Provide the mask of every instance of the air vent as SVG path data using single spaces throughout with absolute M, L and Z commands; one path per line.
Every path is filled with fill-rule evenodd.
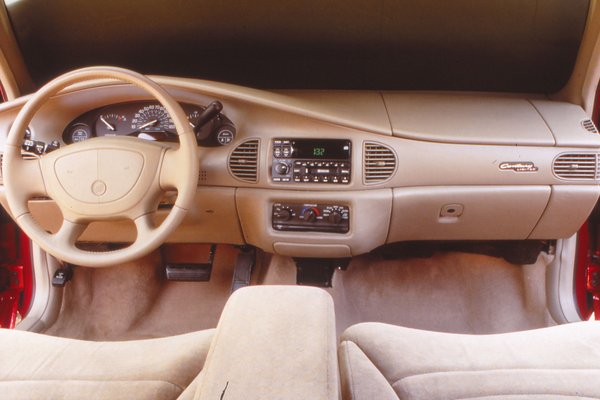
M 553 171 L 556 176 L 565 179 L 590 180 L 594 180 L 599 179 L 600 175 L 598 160 L 600 156 L 598 153 L 566 153 L 558 156 L 553 163 Z
M 252 139 L 244 142 L 235 148 L 230 155 L 229 160 L 229 168 L 232 175 L 241 180 L 247 182 L 256 183 L 258 179 L 258 163 L 259 139 Z
M 592 133 L 598 134 L 599 132 L 597 128 L 591 119 L 586 119 L 581 121 L 581 124 L 583 128 Z
M 371 142 L 364 142 L 364 180 L 365 184 L 371 184 L 380 183 L 389 179 L 390 179 L 396 170 L 397 162 L 395 154 L 392 149 L 379 143 Z

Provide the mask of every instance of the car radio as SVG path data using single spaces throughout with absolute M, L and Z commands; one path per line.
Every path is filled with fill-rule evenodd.
M 277 138 L 273 140 L 272 159 L 272 165 L 271 169 L 273 182 L 317 183 L 322 184 L 349 184 L 351 180 L 351 141 L 343 139 L 303 139 Z

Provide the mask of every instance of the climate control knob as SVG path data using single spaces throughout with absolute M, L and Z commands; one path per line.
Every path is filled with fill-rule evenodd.
M 280 210 L 279 210 L 274 213 L 274 219 L 281 221 L 286 221 L 290 220 L 292 216 L 292 212 L 290 209 L 284 208 Z
M 303 211 L 302 215 L 305 222 L 313 222 L 316 218 L 317 215 L 314 209 L 310 208 Z
M 340 212 L 336 211 L 332 211 L 329 215 L 328 217 L 328 221 L 331 223 L 338 224 L 342 221 L 342 215 Z

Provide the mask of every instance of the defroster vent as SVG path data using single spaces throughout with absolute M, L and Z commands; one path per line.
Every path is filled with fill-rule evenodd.
M 599 132 L 593 121 L 590 119 L 585 119 L 581 121 L 581 124 L 583 128 L 592 133 L 598 134 Z
M 229 167 L 231 174 L 238 179 L 246 182 L 255 183 L 258 181 L 258 163 L 259 143 L 259 139 L 251 139 L 242 143 L 233 150 L 229 158 Z
M 598 161 L 600 157 L 600 153 L 565 153 L 558 156 L 553 163 L 553 173 L 560 178 L 578 180 L 596 180 L 600 178 L 599 164 Z
M 374 142 L 364 142 L 364 164 L 363 168 L 365 184 L 374 184 L 383 182 L 391 178 L 395 172 L 397 167 L 397 160 L 394 151 L 390 148 L 382 144 Z

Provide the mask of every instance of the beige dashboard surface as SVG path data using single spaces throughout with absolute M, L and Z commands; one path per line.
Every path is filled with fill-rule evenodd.
M 198 147 L 200 174 L 194 207 L 180 228 L 169 237 L 168 241 L 252 244 L 266 251 L 293 256 L 323 256 L 344 257 L 362 254 L 384 244 L 400 240 L 454 240 L 553 239 L 570 236 L 587 217 L 600 193 L 598 174 L 586 166 L 597 166 L 600 149 L 600 135 L 590 130 L 587 114 L 579 106 L 548 100 L 541 96 L 447 92 L 305 91 L 294 90 L 270 92 L 214 82 L 166 77 L 153 77 L 179 101 L 204 106 L 216 99 L 223 103 L 223 111 L 238 129 L 235 139 L 228 146 Z M 351 142 L 351 172 L 348 184 L 323 184 L 308 182 L 275 182 L 271 171 L 275 163 L 273 141 L 278 138 L 325 139 L 345 139 Z M 69 122 L 91 109 L 122 102 L 148 99 L 141 91 L 130 86 L 101 80 L 73 86 L 52 99 L 30 126 L 36 140 L 49 141 L 56 138 Z M 273 204 L 283 201 L 301 205 L 322 202 L 350 207 L 350 231 L 346 234 L 317 232 L 277 232 L 272 228 L 271 213 Z M 246 181 L 231 174 L 231 155 L 250 142 L 255 144 L 256 181 Z M 126 241 L 134 240 L 130 228 L 118 222 L 92 227 L 85 233 L 85 241 Z M 0 105 L 0 132 L 6 132 L 25 98 Z M 52 203 L 46 199 L 42 202 L 35 199 L 30 208 L 39 210 L 36 217 L 47 227 L 56 226 L 56 212 L 49 212 Z M 382 179 L 366 180 L 372 165 L 389 166 L 389 174 Z M 462 214 L 447 218 L 443 215 L 448 205 L 462 205 Z M 174 201 L 167 199 L 157 216 L 167 211 Z M 386 154 L 386 161 L 368 161 L 380 154 Z M 580 166 L 591 172 L 579 177 Z M 0 185 L 0 201 L 5 205 L 3 189 Z M 0 143 L 4 143 L 6 136 L 0 133 Z M 557 159 L 567 162 L 557 167 Z

